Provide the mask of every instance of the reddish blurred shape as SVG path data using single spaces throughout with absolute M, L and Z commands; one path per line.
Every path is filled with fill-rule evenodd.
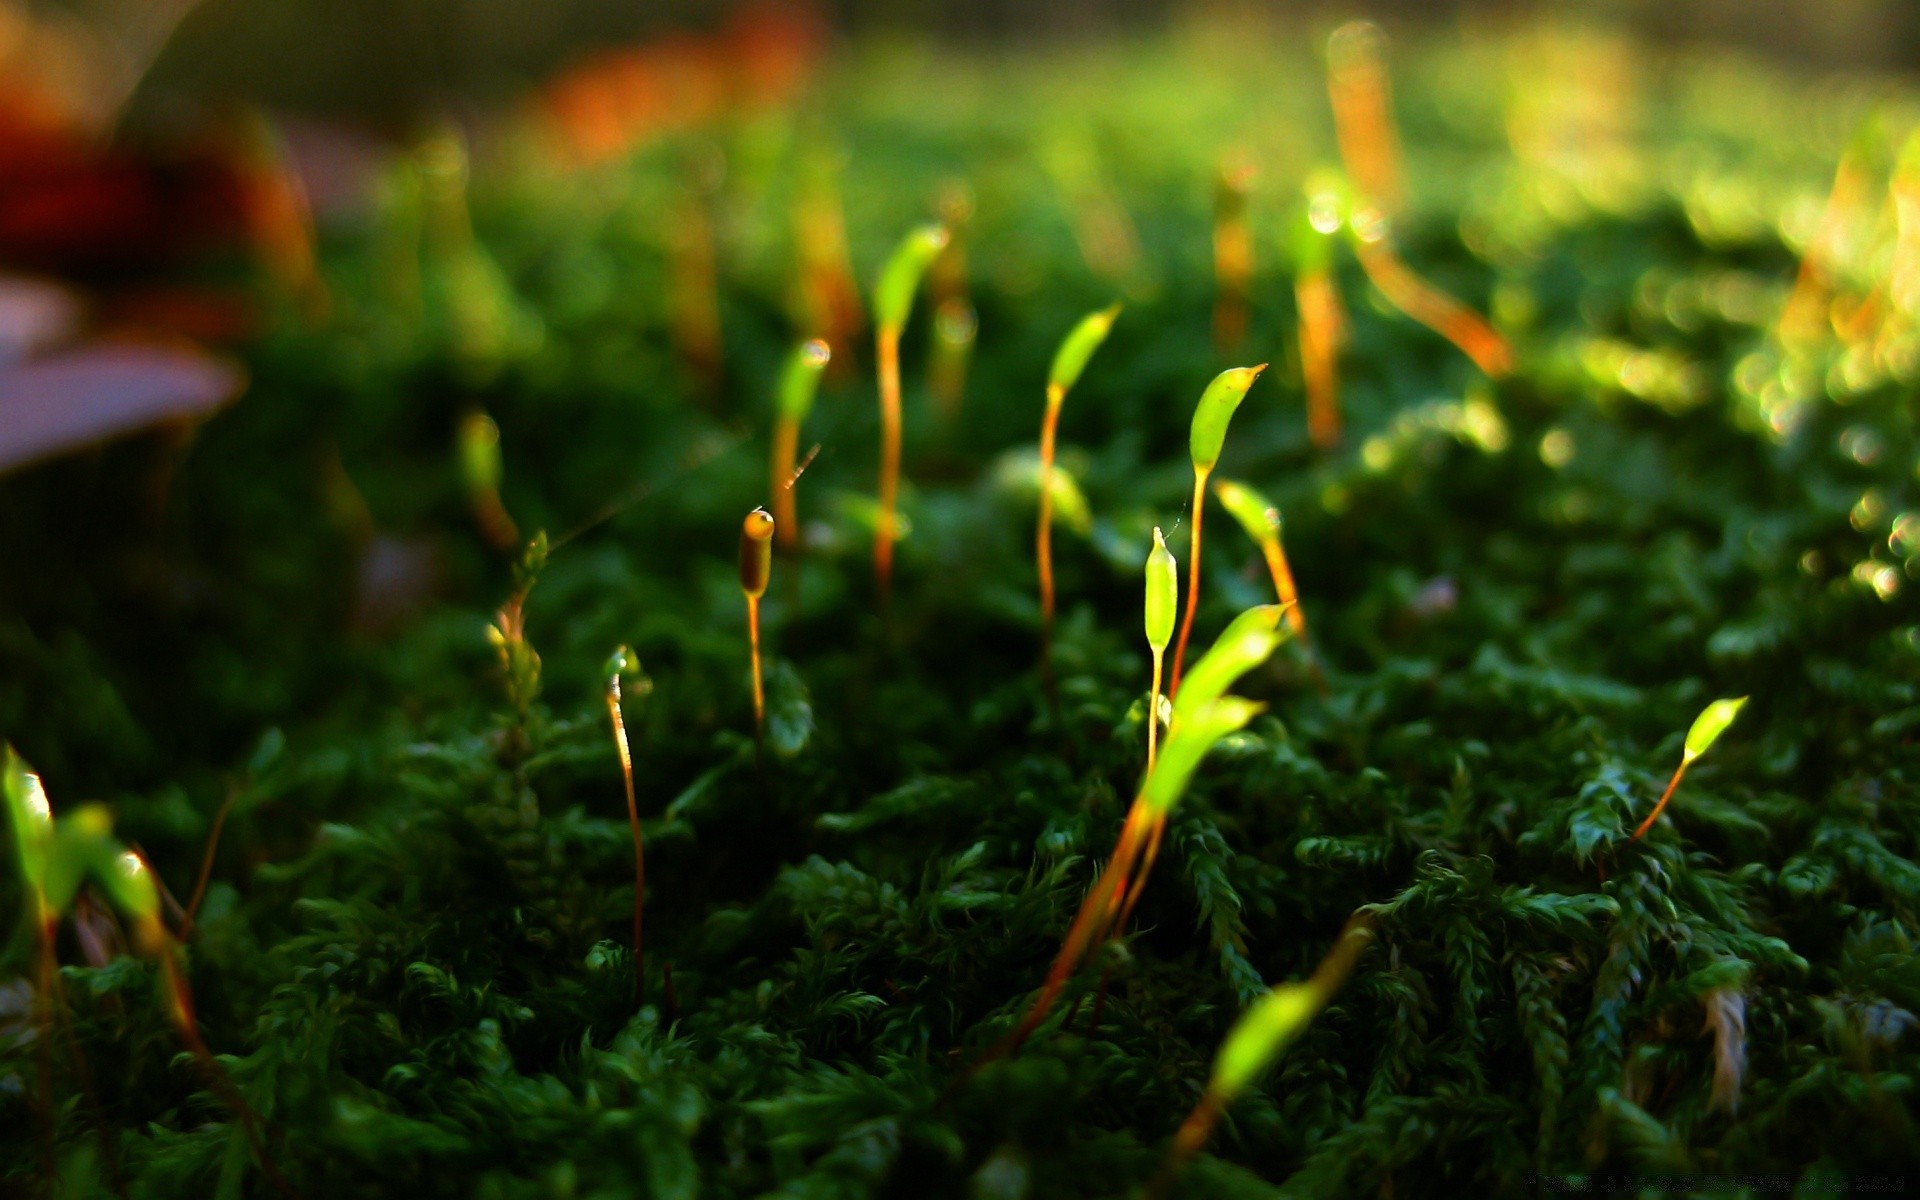
M 648 138 L 699 124 L 726 111 L 777 104 L 793 94 L 811 73 L 826 39 L 826 24 L 812 5 L 767 3 L 740 8 L 715 34 L 673 34 L 643 45 L 593 55 L 554 79 L 545 90 L 543 108 L 566 154 L 583 166 L 617 157 Z
M 244 373 L 237 367 L 191 347 L 96 344 L 0 367 L 0 473 L 110 436 L 205 417 L 235 397 L 244 385 Z

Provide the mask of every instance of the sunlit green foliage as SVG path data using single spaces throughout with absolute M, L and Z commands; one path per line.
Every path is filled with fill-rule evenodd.
M 1190 406 L 1213 373 L 1205 191 L 1224 142 L 1287 134 L 1248 196 L 1263 247 L 1299 209 L 1298 168 L 1333 154 L 1313 45 L 1292 35 L 1174 38 L 997 66 L 992 86 L 875 47 L 808 108 L 675 135 L 592 177 L 475 169 L 465 252 L 441 162 L 429 236 L 417 156 L 387 174 L 365 226 L 329 230 L 322 261 L 336 315 L 249 343 L 250 396 L 202 429 L 161 490 L 141 444 L 0 481 L 0 723 L 75 821 L 97 799 L 176 897 L 193 884 L 217 813 L 236 796 L 181 963 L 209 1046 L 265 1121 L 275 1159 L 304 1196 L 1129 1196 L 1154 1175 L 1231 1029 L 1271 982 L 1307 979 L 1352 912 L 1371 912 L 1376 943 L 1321 1012 L 1242 1092 L 1169 1196 L 1428 1196 L 1796 1189 L 1810 1195 L 1912 1174 L 1919 1066 L 1919 640 L 1908 561 L 1920 552 L 1911 331 L 1890 152 L 1868 165 L 1808 341 L 1783 345 L 1774 329 L 1862 105 L 1882 100 L 1895 149 L 1918 108 L 1897 83 L 1815 89 L 1764 66 L 1543 32 L 1392 51 L 1411 189 L 1393 228 L 1406 260 L 1514 338 L 1517 370 L 1492 383 L 1434 333 L 1381 309 L 1345 245 L 1327 257 L 1347 307 L 1341 447 L 1321 453 L 1306 438 L 1287 257 L 1256 257 L 1245 358 L 1275 364 L 1236 414 L 1217 469 L 1261 485 L 1286 523 L 1331 686 L 1318 695 L 1279 653 L 1176 722 L 1200 746 L 1132 923 L 1079 972 L 1041 1036 L 941 1099 L 972 1055 L 1013 1023 L 1106 857 L 1141 778 L 1141 558 L 1151 530 L 1190 503 Z M 771 580 L 765 771 L 755 772 L 733 534 L 767 489 L 766 418 L 795 338 L 787 203 L 805 157 L 841 151 L 851 256 L 865 279 L 956 168 L 978 182 L 967 252 L 979 327 L 963 421 L 920 424 L 923 341 L 906 339 L 914 537 L 901 543 L 891 631 L 881 634 L 860 562 L 874 519 L 870 363 L 855 344 L 809 414 L 805 566 Z M 233 1119 L 154 1002 L 158 969 L 98 885 L 58 943 L 70 1024 L 38 1043 L 16 1003 L 34 948 L 17 936 L 0 959 L 0 1192 L 33 1194 L 38 1047 L 51 1054 L 61 1172 L 136 1196 L 270 1195 Z M 1058 547 L 1057 723 L 1035 684 L 1030 503 L 993 482 L 1002 455 L 1027 445 L 1059 332 L 1119 295 L 1128 303 L 1062 420 L 1090 526 Z M 667 253 L 657 223 L 694 139 L 725 154 L 720 292 L 728 388 L 703 402 L 666 334 Z M 504 433 L 503 503 L 554 547 L 536 574 L 476 538 L 449 434 L 482 407 Z M 604 704 L 606 650 L 625 642 L 649 668 L 650 698 L 623 681 L 648 871 L 647 1002 L 633 997 L 633 851 Z M 1629 846 L 1704 704 L 1752 694 L 1649 837 Z M 1239 550 L 1207 555 L 1198 642 L 1273 593 Z M 0 917 L 28 912 L 10 816 L 0 851 Z M 270 726 L 286 747 L 257 773 L 248 760 Z

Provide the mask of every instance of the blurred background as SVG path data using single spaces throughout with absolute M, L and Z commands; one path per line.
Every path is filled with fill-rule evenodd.
M 1585 0 L 1538 4 L 1520 0 L 1273 0 L 1224 4 L 1202 0 L 972 0 L 962 5 L 923 0 L 826 0 L 811 4 L 744 4 L 713 0 L 129 0 L 0 0 L 0 63 L 7 77 L 55 74 L 60 86 L 84 85 L 87 107 L 118 111 L 132 128 L 163 126 L 240 103 L 388 128 L 449 107 L 504 102 L 595 50 L 687 34 L 711 33 L 746 16 L 804 18 L 831 36 L 920 35 L 1022 51 L 1062 40 L 1157 32 L 1174 23 L 1250 15 L 1323 27 L 1352 15 L 1370 15 L 1406 32 L 1424 25 L 1507 22 L 1547 15 L 1623 28 L 1663 47 L 1710 43 L 1746 49 L 1815 68 L 1906 70 L 1920 62 L 1920 7 L 1909 0 Z

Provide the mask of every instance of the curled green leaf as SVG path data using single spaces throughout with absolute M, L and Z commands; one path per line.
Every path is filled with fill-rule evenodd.
M 1704 753 L 1734 721 L 1750 697 L 1716 699 L 1700 713 L 1686 735 L 1683 759 L 1689 763 Z
M 1287 636 L 1281 622 L 1284 610 L 1281 605 L 1265 605 L 1248 609 L 1237 617 L 1186 675 L 1174 705 L 1175 729 L 1192 714 L 1203 711 L 1223 696 L 1227 688 L 1242 675 L 1267 659 Z
M 1266 363 L 1250 367 L 1232 368 L 1220 373 L 1205 389 L 1193 416 L 1190 433 L 1190 451 L 1196 471 L 1210 471 L 1220 458 L 1230 420 L 1252 384 L 1265 369 Z
M 1177 562 L 1166 545 L 1161 529 L 1156 526 L 1153 531 L 1154 544 L 1145 564 L 1145 591 L 1144 628 L 1147 641 L 1156 652 L 1163 651 L 1171 639 L 1178 605 L 1178 577 Z
M 1141 800 L 1150 812 L 1163 817 L 1177 805 L 1197 767 L 1211 749 L 1224 737 L 1242 728 L 1264 709 L 1264 705 L 1228 695 L 1188 712 L 1176 721 L 1142 787 Z
M 874 301 L 875 321 L 880 328 L 897 331 L 905 327 L 919 283 L 926 270 L 948 244 L 950 236 L 944 225 L 931 223 L 912 229 L 898 244 L 886 262 L 876 284 Z
M 1050 394 L 1057 399 L 1073 387 L 1093 354 L 1105 340 L 1121 310 L 1122 305 L 1115 303 L 1107 308 L 1088 315 L 1080 320 L 1062 341 L 1053 360 L 1048 381 Z
M 831 357 L 831 350 L 824 340 L 816 338 L 804 342 L 791 353 L 782 372 L 777 393 L 778 412 L 781 417 L 796 424 L 804 420 L 814 401 L 821 375 Z

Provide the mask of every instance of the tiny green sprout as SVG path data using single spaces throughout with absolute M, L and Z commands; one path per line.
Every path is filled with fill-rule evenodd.
M 763 736 L 765 721 L 765 699 L 760 644 L 760 602 L 769 584 L 772 564 L 772 540 L 776 527 L 775 519 L 763 509 L 755 508 L 744 518 L 739 548 L 739 574 L 742 590 L 747 599 L 756 741 Z
M 1148 719 L 1147 771 L 1151 774 L 1156 759 L 1161 707 L 1161 692 L 1164 652 L 1171 639 L 1178 605 L 1178 577 L 1177 562 L 1167 547 L 1161 530 L 1157 525 L 1153 530 L 1154 543 L 1145 564 L 1144 632 L 1152 655 L 1152 681 Z
M 799 431 L 813 404 L 821 375 L 832 356 L 827 341 L 816 338 L 804 342 L 791 353 L 783 370 L 777 392 L 777 408 L 771 457 L 770 486 L 777 535 L 782 547 L 790 550 L 796 543 L 798 529 L 795 493 Z
M 1647 833 L 1671 799 L 1690 765 L 1710 748 L 1739 715 L 1750 697 L 1720 698 L 1707 705 L 1690 727 L 1684 741 L 1683 755 L 1664 792 L 1654 808 L 1635 830 L 1629 841 L 1637 841 Z
M 1227 370 L 1219 374 L 1206 388 L 1195 410 L 1190 431 L 1190 447 L 1194 476 L 1188 588 L 1185 611 L 1175 646 L 1169 694 L 1177 697 L 1182 680 L 1184 652 L 1190 638 L 1197 609 L 1201 562 L 1202 529 L 1207 481 L 1222 452 L 1229 422 L 1245 395 L 1267 364 Z
M 1374 936 L 1368 917 L 1361 913 L 1350 920 L 1321 964 L 1307 981 L 1276 985 L 1243 1013 L 1220 1046 L 1206 1090 L 1175 1135 L 1167 1163 L 1152 1194 L 1159 1194 L 1174 1172 L 1204 1146 L 1223 1111 L 1304 1032 L 1315 1016 L 1331 1001 Z
M 879 517 L 875 539 L 875 571 L 883 608 L 890 594 L 902 437 L 902 410 L 899 359 L 900 339 L 910 313 L 914 294 L 924 273 L 949 242 L 949 233 L 943 225 L 929 224 L 915 228 L 903 238 L 885 264 L 875 288 L 876 353 L 882 424 L 881 457 L 878 496 Z
M 1042 672 L 1050 704 L 1057 710 L 1057 698 L 1053 684 L 1051 648 L 1055 608 L 1055 595 L 1051 553 L 1052 507 L 1058 421 L 1064 399 L 1112 328 L 1122 308 L 1118 303 L 1083 317 L 1064 338 L 1055 355 L 1049 373 L 1040 442 L 1040 498 L 1036 536 L 1036 560 L 1039 583 L 1042 624 Z
M 1268 569 L 1279 603 L 1286 607 L 1286 617 L 1293 634 L 1305 643 L 1308 637 L 1305 616 L 1299 604 L 1295 582 L 1284 549 L 1283 538 L 1284 522 L 1278 507 L 1252 488 L 1236 481 L 1222 479 L 1214 483 L 1214 493 L 1260 549 Z
M 458 458 L 462 477 L 476 521 L 483 535 L 498 549 L 510 550 L 519 544 L 518 529 L 503 505 L 499 491 L 504 473 L 499 430 L 492 418 L 483 412 L 476 411 L 467 415 L 460 423 L 457 440 Z
M 637 662 L 628 646 L 622 644 L 611 654 L 604 667 L 605 697 L 614 743 L 622 774 L 633 849 L 635 878 L 632 923 L 634 990 L 636 1004 L 644 1002 L 645 986 L 643 949 L 644 921 L 645 864 L 644 841 L 639 817 L 633 777 L 631 748 L 624 722 L 621 678 L 637 669 Z

